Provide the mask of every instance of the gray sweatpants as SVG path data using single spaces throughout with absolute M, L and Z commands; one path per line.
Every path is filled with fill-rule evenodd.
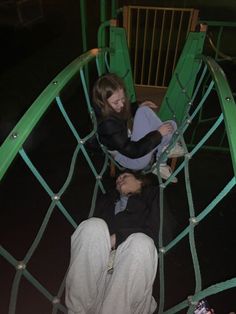
M 72 236 L 71 243 L 71 259 L 66 282 L 66 304 L 68 308 L 68 314 L 73 314 L 78 313 L 85 314 L 150 314 L 154 312 L 157 304 L 152 296 L 152 288 L 156 273 L 158 261 L 157 251 L 152 239 L 143 233 L 135 233 L 129 236 L 124 242 L 120 244 L 115 252 L 115 256 L 113 266 L 113 272 L 107 272 L 111 261 L 111 252 L 110 236 L 107 225 L 104 220 L 97 218 L 90 218 L 79 225 Z

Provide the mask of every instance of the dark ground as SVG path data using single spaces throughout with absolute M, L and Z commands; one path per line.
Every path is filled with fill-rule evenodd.
M 79 21 L 76 17 L 79 10 L 78 4 L 74 0 L 72 12 L 66 3 L 58 9 L 48 6 L 45 17 L 41 22 L 26 28 L 0 26 L 1 38 L 6 41 L 2 50 L 3 56 L 1 64 L 1 94 L 0 141 L 2 141 L 35 98 L 59 71 L 82 52 Z M 41 224 L 51 200 L 32 176 L 19 156 L 1 183 L 1 218 L 0 225 L 2 245 L 18 260 L 23 259 L 33 240 Z M 202 266 L 203 288 L 215 283 L 229 279 L 235 275 L 236 256 L 234 250 L 236 244 L 234 232 L 235 210 L 235 189 L 197 228 L 197 244 L 200 254 L 200 261 Z M 57 191 L 65 180 L 75 141 L 69 140 L 70 136 L 69 131 L 64 129 L 64 123 L 61 118 L 55 118 L 53 108 L 25 145 L 32 160 L 38 167 L 53 191 Z M 45 233 L 27 268 L 52 294 L 56 294 L 69 262 L 70 238 L 73 228 L 66 222 L 60 211 L 56 210 L 52 215 Z M 225 153 L 212 153 L 201 151 L 191 163 L 191 171 L 195 205 L 197 212 L 204 208 L 224 186 L 232 174 L 229 155 Z M 191 258 L 186 248 L 188 245 L 185 239 L 174 251 L 167 255 L 166 271 L 167 275 L 166 292 L 167 308 L 194 292 L 194 281 Z M 61 200 L 77 223 L 86 218 L 91 201 L 90 197 L 95 181 L 87 168 L 81 156 L 77 163 L 75 174 L 69 188 Z M 16 314 L 42 314 L 51 313 L 51 304 L 24 279 L 20 285 Z M 183 178 L 180 174 L 178 184 L 167 187 L 167 196 L 170 210 L 175 218 L 176 224 L 175 235 L 187 224 L 188 216 Z M 11 287 L 15 269 L 1 257 L 0 306 L 0 313 L 7 314 Z M 232 289 L 207 299 L 214 308 L 217 314 L 225 314 L 236 309 L 236 289 Z M 88 121 L 84 119 L 78 127 L 83 134 Z M 106 176 L 106 184 L 110 184 L 110 179 Z M 159 289 L 155 284 L 155 295 Z M 73 95 L 69 101 L 74 104 Z

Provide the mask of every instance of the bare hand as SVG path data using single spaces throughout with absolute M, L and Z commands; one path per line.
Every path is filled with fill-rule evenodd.
M 158 131 L 161 133 L 162 136 L 166 136 L 165 135 L 173 133 L 174 130 L 171 124 L 172 123 L 164 123 L 159 127 Z
M 112 234 L 110 237 L 111 247 L 113 249 L 115 249 L 116 243 L 116 234 Z
M 152 109 L 156 110 L 158 107 L 154 102 L 150 101 L 146 101 L 142 103 L 141 102 L 140 107 L 146 106 Z

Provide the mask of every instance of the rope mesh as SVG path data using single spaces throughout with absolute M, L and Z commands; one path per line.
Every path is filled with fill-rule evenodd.
M 200 263 L 196 243 L 196 233 L 199 226 L 204 219 L 217 208 L 218 204 L 235 188 L 236 180 L 236 153 L 235 128 L 232 123 L 236 118 L 236 107 L 226 81 L 218 67 L 212 60 L 203 58 L 203 62 L 198 71 L 199 78 L 192 97 L 187 93 L 189 87 L 180 82 L 178 74 L 176 78 L 181 90 L 186 96 L 187 108 L 182 121 L 173 139 L 172 147 L 178 140 L 182 142 L 186 152 L 184 160 L 177 165 L 173 175 L 183 174 L 187 198 L 189 223 L 183 229 L 171 242 L 164 246 L 162 234 L 165 223 L 163 216 L 164 204 L 163 206 L 164 194 L 171 180 L 163 182 L 159 175 L 160 189 L 160 219 L 159 242 L 159 272 L 160 284 L 159 307 L 158 313 L 176 313 L 183 309 L 188 308 L 188 313 L 192 313 L 197 301 L 207 296 L 236 287 L 236 278 L 229 279 L 223 282 L 217 282 L 210 286 L 203 288 Z M 21 280 L 25 277 L 51 304 L 53 313 L 66 313 L 66 308 L 62 297 L 65 285 L 65 274 L 55 294 L 50 292 L 45 285 L 40 282 L 35 274 L 28 269 L 32 258 L 38 249 L 53 216 L 58 210 L 68 224 L 76 228 L 80 219 L 73 217 L 72 211 L 64 203 L 63 198 L 72 182 L 75 172 L 79 172 L 77 165 L 78 158 L 82 156 L 82 164 L 89 168 L 87 176 L 94 179 L 95 183 L 91 195 L 91 202 L 88 217 L 92 217 L 98 192 L 105 193 L 103 179 L 109 163 L 113 159 L 102 145 L 102 162 L 98 167 L 97 159 L 93 160 L 93 155 L 87 150 L 86 145 L 89 140 L 96 135 L 97 125 L 96 119 L 90 102 L 89 91 L 84 75 L 83 68 L 88 65 L 99 73 L 98 54 L 102 55 L 109 50 L 100 50 L 95 53 L 91 51 L 83 55 L 62 71 L 39 97 L 24 116 L 11 133 L 1 148 L 0 159 L 4 160 L 1 170 L 1 179 L 4 175 L 18 153 L 45 193 L 50 203 L 37 233 L 21 261 L 16 259 L 8 248 L 0 247 L 1 256 L 16 269 L 12 285 L 9 308 L 11 314 L 16 312 Z M 40 119 L 44 119 L 43 115 L 50 106 L 57 106 L 75 142 L 65 180 L 59 188 L 55 189 L 49 184 L 24 148 L 24 143 Z M 231 154 L 233 173 L 231 178 L 215 197 L 199 212 L 195 210 L 193 193 L 191 183 L 190 165 L 199 151 L 222 124 L 224 124 L 229 143 L 229 149 Z M 184 238 L 188 238 L 189 245 L 194 271 L 195 287 L 191 294 L 170 308 L 166 310 L 165 273 L 165 258 Z M 79 73 L 84 99 L 80 98 L 80 106 L 86 106 L 92 129 L 87 128 L 84 136 L 80 135 L 78 128 L 73 121 L 74 117 L 67 112 L 67 104 L 63 102 L 62 92 L 64 87 Z M 186 144 L 189 130 L 194 120 L 198 118 L 201 108 L 206 104 L 210 97 L 217 89 L 218 101 L 221 106 L 221 112 L 215 121 L 201 137 L 192 150 Z M 206 85 L 205 77 L 211 75 L 211 81 Z M 164 151 L 159 162 L 164 158 L 168 151 Z M 32 124 L 27 123 L 34 117 Z M 169 108 L 174 108 L 170 102 Z M 199 96 L 203 89 L 204 93 Z

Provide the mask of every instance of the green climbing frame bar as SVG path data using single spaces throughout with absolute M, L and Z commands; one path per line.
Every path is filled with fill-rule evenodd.
M 159 313 L 173 314 L 185 308 L 191 314 L 197 301 L 207 296 L 236 287 L 236 278 L 232 278 L 223 282 L 218 282 L 206 288 L 202 288 L 201 268 L 196 247 L 195 238 L 198 227 L 201 223 L 217 206 L 236 185 L 236 131 L 235 127 L 236 115 L 236 105 L 224 74 L 221 69 L 214 60 L 201 55 L 205 34 L 201 33 L 190 33 L 162 106 L 161 113 L 162 118 L 175 118 L 178 123 L 178 129 L 170 146 L 175 145 L 176 141 L 181 141 L 186 152 L 184 160 L 176 168 L 173 175 L 184 173 L 188 207 L 187 211 L 189 222 L 173 241 L 163 246 L 162 232 L 165 222 L 163 218 L 163 201 L 170 179 L 164 183 L 159 175 L 160 189 L 160 216 L 159 249 L 160 293 Z M 105 192 L 102 180 L 105 172 L 111 159 L 105 147 L 101 147 L 104 153 L 102 168 L 98 170 L 86 148 L 86 144 L 89 139 L 97 135 L 97 122 L 91 104 L 89 91 L 90 87 L 84 73 L 87 66 L 93 64 L 96 69 L 96 76 L 102 75 L 100 56 L 105 60 L 102 66 L 106 65 L 106 71 L 113 71 L 124 78 L 129 92 L 130 100 L 135 99 L 135 92 L 133 86 L 130 64 L 124 30 L 110 25 L 109 48 L 99 48 L 88 51 L 68 65 L 48 86 L 35 101 L 10 133 L 0 148 L 0 181 L 6 175 L 15 158 L 19 155 L 45 192 L 50 201 L 45 216 L 37 233 L 24 257 L 19 262 L 4 246 L 0 247 L 0 253 L 3 258 L 16 269 L 12 287 L 9 310 L 10 314 L 15 314 L 21 279 L 25 278 L 52 303 L 54 314 L 58 311 L 66 313 L 66 309 L 60 299 L 62 297 L 65 284 L 65 277 L 56 294 L 50 293 L 27 268 L 43 236 L 54 211 L 58 209 L 67 222 L 75 229 L 78 224 L 64 204 L 62 197 L 70 184 L 75 170 L 75 165 L 78 155 L 82 155 L 88 167 L 91 178 L 95 179 L 95 184 L 91 198 L 91 206 L 88 216 L 92 217 L 98 190 Z M 58 111 L 75 142 L 66 178 L 61 186 L 57 191 L 53 189 L 30 158 L 24 146 L 25 142 L 39 122 L 43 120 L 51 106 L 57 106 Z M 197 153 L 223 124 L 228 140 L 233 170 L 232 177 L 214 198 L 198 214 L 195 209 L 189 168 L 192 161 L 193 156 L 197 157 Z M 185 238 L 188 238 L 188 244 L 192 259 L 195 283 L 194 291 L 172 307 L 167 309 L 165 299 L 165 256 Z M 86 109 L 91 121 L 92 127 L 85 136 L 81 136 L 71 119 L 61 94 L 64 88 L 72 81 L 79 76 L 84 102 L 80 102 Z M 217 96 L 217 103 L 221 109 L 220 113 L 207 130 L 198 140 L 192 150 L 188 150 L 186 143 L 186 137 L 191 125 L 198 116 L 201 108 L 207 105 L 209 99 L 216 90 Z M 168 148 L 162 155 L 158 163 L 168 154 Z
M 204 62 L 207 64 L 211 74 L 215 83 L 216 88 L 222 111 L 224 115 L 224 118 L 226 130 L 230 148 L 230 152 L 232 160 L 234 171 L 235 177 L 236 175 L 236 124 L 235 126 L 236 108 L 235 101 L 228 83 L 224 73 L 217 63 L 212 60 L 211 58 L 203 57 Z
M 8 169 L 18 155 L 20 156 L 49 198 L 50 203 L 40 227 L 28 250 L 22 260 L 18 261 L 2 246 L 0 248 L 0 255 L 7 260 L 17 270 L 13 281 L 9 309 L 9 313 L 15 313 L 21 279 L 25 278 L 49 300 L 53 306 L 53 313 L 60 311 L 66 314 L 66 309 L 60 300 L 63 293 L 65 282 L 63 281 L 58 291 L 57 295 L 52 295 L 27 269 L 30 262 L 43 237 L 54 212 L 58 209 L 67 221 L 73 228 L 77 228 L 77 223 L 63 203 L 63 196 L 70 184 L 75 171 L 75 166 L 79 153 L 83 153 L 82 154 L 95 179 L 95 184 L 90 206 L 89 218 L 93 215 L 97 194 L 99 189 L 104 193 L 102 178 L 111 158 L 107 153 L 106 148 L 102 147 L 104 154 L 103 166 L 99 171 L 93 163 L 90 155 L 87 151 L 86 146 L 87 141 L 96 135 L 97 123 L 90 99 L 90 89 L 85 73 L 92 64 L 98 77 L 101 73 L 101 68 L 100 55 L 104 59 L 107 53 L 111 53 L 111 48 L 96 48 L 85 53 L 69 64 L 62 72 L 58 74 L 33 103 L 8 136 L 0 148 L 0 181 L 5 176 Z M 38 168 L 31 159 L 24 148 L 24 144 L 31 135 L 32 131 L 36 128 L 38 123 L 43 121 L 50 108 L 57 106 L 61 115 L 64 119 L 76 144 L 74 148 L 66 178 L 59 190 L 55 191 L 43 176 Z M 62 95 L 64 90 L 71 81 L 76 81 L 79 75 L 84 98 L 81 102 L 87 108 L 87 112 L 91 120 L 92 128 L 85 136 L 81 137 L 69 114 L 68 114 Z M 113 49 L 116 49 L 115 44 L 116 33 L 113 29 L 110 33 Z M 122 58 L 122 62 L 128 66 L 129 62 L 127 59 L 127 50 L 123 58 L 121 51 L 118 57 Z M 116 54 L 110 56 L 110 60 L 117 60 Z M 118 28 L 117 32 L 122 33 Z
M 198 253 L 195 240 L 197 229 L 200 224 L 210 213 L 216 209 L 218 204 L 235 188 L 236 182 L 235 162 L 236 135 L 235 123 L 236 115 L 236 105 L 224 73 L 218 64 L 212 58 L 203 56 L 201 58 L 202 65 L 201 69 L 202 73 L 198 73 L 199 81 L 196 82 L 194 91 L 189 101 L 188 111 L 184 118 L 177 132 L 176 138 L 181 141 L 185 148 L 186 152 L 185 159 L 176 169 L 172 175 L 176 175 L 184 170 L 184 174 L 189 212 L 189 224 L 170 243 L 163 247 L 162 232 L 164 223 L 163 218 L 163 197 L 168 180 L 164 184 L 159 176 L 160 184 L 160 191 L 161 199 L 160 203 L 161 213 L 160 219 L 159 246 L 160 262 L 159 266 L 160 278 L 160 296 L 159 313 L 167 313 L 169 314 L 176 313 L 188 307 L 187 313 L 192 313 L 194 308 L 199 300 L 206 297 L 219 292 L 236 287 L 236 277 L 224 282 L 217 283 L 204 289 L 202 287 L 201 266 L 198 259 Z M 233 172 L 232 177 L 215 197 L 200 213 L 196 214 L 194 205 L 194 201 L 192 193 L 191 180 L 189 169 L 192 159 L 209 139 L 210 139 L 222 124 L 224 124 L 228 140 Z M 165 255 L 174 249 L 185 237 L 188 237 L 190 250 L 192 258 L 195 281 L 195 291 L 183 301 L 169 309 L 165 310 L 165 279 L 164 275 L 165 265 Z M 193 120 L 197 118 L 201 108 L 206 104 L 209 97 L 215 92 L 217 93 L 218 105 L 221 109 L 221 113 L 213 122 L 206 133 L 201 137 L 192 150 L 187 152 L 187 146 L 184 139 L 186 130 L 188 129 Z M 196 95 L 201 89 L 203 92 L 200 99 L 196 102 Z M 204 77 L 210 78 L 209 83 L 206 88 Z
M 60 92 L 68 83 L 80 70 L 100 53 L 99 49 L 94 49 L 84 54 L 76 59 L 69 65 L 57 76 L 53 80 L 34 102 L 28 110 L 24 116 L 17 124 L 14 128 L 1 146 L 0 151 L 0 180 L 7 170 L 9 166 L 14 159 L 19 150 L 22 146 L 27 138 L 46 111 L 52 104 L 53 100 L 57 97 Z

